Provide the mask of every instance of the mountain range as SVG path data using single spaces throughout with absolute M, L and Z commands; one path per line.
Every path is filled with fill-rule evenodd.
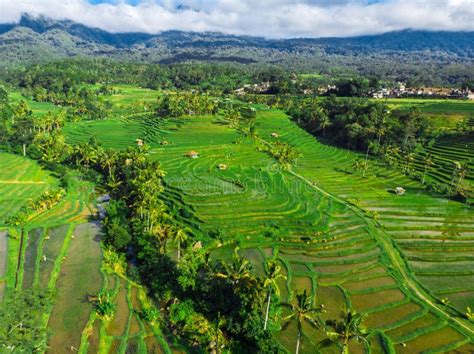
M 307 38 L 274 40 L 257 37 L 241 36 L 207 32 L 202 33 L 175 31 L 168 31 L 157 34 L 135 33 L 110 33 L 97 28 L 93 28 L 67 20 L 58 21 L 43 17 L 33 17 L 25 14 L 18 23 L 8 24 L 0 24 L 0 66 L 32 63 L 72 57 L 103 57 L 121 60 L 158 63 L 175 63 L 191 61 L 209 61 L 251 63 L 267 63 L 294 66 L 335 66 L 343 60 L 349 65 L 361 65 L 367 58 L 384 62 L 389 61 L 396 61 L 400 63 L 407 59 L 417 62 L 454 63 L 474 63 L 474 32 L 435 32 L 407 30 L 376 35 L 345 38 Z

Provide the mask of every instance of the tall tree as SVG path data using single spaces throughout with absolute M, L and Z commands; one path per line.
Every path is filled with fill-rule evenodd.
M 322 322 L 319 316 L 319 314 L 323 312 L 323 306 L 313 307 L 311 299 L 307 292 L 306 288 L 303 293 L 300 293 L 296 295 L 297 300 L 296 304 L 283 304 L 290 308 L 292 313 L 283 319 L 285 323 L 285 327 L 289 325 L 292 321 L 296 322 L 297 327 L 297 331 L 296 354 L 300 353 L 299 352 L 300 344 L 302 332 L 302 327 L 305 322 L 309 324 L 318 329 L 322 329 L 324 327 Z
M 278 279 L 286 279 L 285 275 L 281 274 L 281 267 L 276 259 L 271 259 L 266 262 L 266 267 L 267 273 L 266 278 L 264 282 L 264 288 L 268 289 L 268 297 L 266 311 L 264 326 L 264 330 L 268 329 L 267 328 L 269 314 L 272 291 L 279 297 L 280 295 L 280 290 L 278 284 Z
M 433 159 L 431 154 L 427 154 L 424 158 L 424 164 L 423 162 L 424 168 L 424 170 L 422 180 L 422 184 L 425 184 L 425 181 L 428 170 L 430 168 L 434 165 Z
M 322 341 L 319 346 L 322 347 L 327 346 L 333 343 L 338 343 L 341 347 L 341 354 L 349 354 L 349 342 L 354 340 L 358 342 L 363 342 L 368 344 L 368 337 L 370 333 L 364 325 L 363 323 L 366 315 L 358 313 L 352 309 L 348 309 L 343 311 L 339 319 L 326 321 L 326 325 L 332 329 L 326 331 L 327 339 Z
M 175 228 L 173 231 L 172 239 L 173 237 L 173 242 L 177 244 L 177 260 L 178 264 L 180 262 L 181 250 L 181 245 L 187 241 L 188 237 L 186 230 L 185 230 L 181 228 Z

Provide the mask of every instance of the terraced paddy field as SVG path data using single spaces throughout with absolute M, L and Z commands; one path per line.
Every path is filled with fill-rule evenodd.
M 29 159 L 14 155 L 0 152 L 0 227 L 6 219 L 14 214 L 34 196 L 39 196 L 47 190 L 58 186 L 58 182 L 55 178 L 45 171 L 34 161 Z
M 227 240 L 237 240 L 243 254 L 254 263 L 256 271 L 263 272 L 265 260 L 277 254 L 288 280 L 280 282 L 283 301 L 294 301 L 296 291 L 309 290 L 316 302 L 325 304 L 328 311 L 327 318 L 334 317 L 345 304 L 350 304 L 357 310 L 368 314 L 367 324 L 374 330 L 370 343 L 373 352 L 385 352 L 391 348 L 399 352 L 473 352 L 473 326 L 461 317 L 467 304 L 472 304 L 474 225 L 473 210 L 468 206 L 427 194 L 420 184 L 372 160 L 366 177 L 353 172 L 351 166 L 357 154 L 323 144 L 297 127 L 281 111 L 259 110 L 257 122 L 257 139 L 246 138 L 214 117 L 184 118 L 172 120 L 153 120 L 146 123 L 152 157 L 160 161 L 165 171 L 169 202 L 187 205 L 187 210 L 182 217 L 196 233 L 220 229 Z M 277 132 L 281 140 L 294 146 L 302 155 L 290 170 L 284 169 L 259 148 L 270 140 L 272 132 Z M 314 353 L 320 334 L 309 328 L 304 328 L 302 351 Z M 292 351 L 296 330 L 291 327 L 277 335 L 282 344 Z M 213 257 L 228 257 L 233 251 L 227 247 L 214 250 Z M 407 189 L 406 196 L 396 197 L 390 190 L 400 185 Z M 190 150 L 198 151 L 199 157 L 193 160 L 184 156 Z M 440 302 L 446 296 L 450 301 L 447 305 Z M 167 147 L 159 144 L 163 141 L 168 141 Z M 217 168 L 224 163 L 226 169 Z M 353 348 L 356 352 L 365 348 Z
M 438 99 L 394 98 L 393 99 L 379 100 L 375 101 L 382 101 L 393 108 L 401 108 L 414 106 L 420 109 L 422 112 L 436 114 L 436 113 L 443 114 L 474 114 L 474 102 L 471 100 L 444 100 Z
M 5 219 L 16 211 L 31 198 L 36 198 L 47 189 L 60 185 L 58 181 L 34 161 L 18 156 L 0 153 L 0 179 L 2 214 L 0 225 L 0 302 L 6 297 L 14 297 L 18 289 L 28 290 L 35 288 L 56 289 L 53 305 L 49 312 L 44 314 L 44 326 L 49 333 L 48 344 L 48 353 L 61 353 L 78 351 L 82 353 L 115 353 L 128 351 L 141 353 L 152 352 L 170 353 L 170 349 L 157 324 L 150 325 L 138 317 L 138 312 L 141 306 L 153 306 L 143 288 L 116 274 L 102 264 L 102 248 L 100 242 L 100 224 L 87 221 L 92 217 L 93 186 L 81 180 L 73 174 L 69 177 L 66 197 L 51 209 L 32 215 L 23 229 L 16 228 L 3 224 Z M 95 296 L 103 287 L 114 289 L 114 301 L 118 303 L 115 315 L 109 322 L 98 318 L 88 296 Z M 107 331 L 111 321 L 118 327 L 124 330 L 120 333 Z M 112 344 L 118 340 L 120 344 L 115 350 Z
M 119 92 L 105 98 L 110 102 L 115 105 L 125 106 L 139 102 L 155 102 L 159 94 L 159 91 L 128 85 L 114 85 L 113 89 Z
M 432 99 L 418 99 L 396 98 L 397 99 L 377 100 L 373 100 L 377 102 L 383 102 L 393 109 L 408 109 L 412 107 L 417 107 L 423 115 L 428 117 L 433 126 L 439 129 L 451 131 L 457 128 L 458 124 L 467 122 L 474 119 L 474 101 L 470 100 L 456 100 L 452 99 L 448 100 Z
M 415 154 L 414 168 L 421 173 L 424 173 L 426 160 L 429 156 L 433 164 L 427 168 L 427 180 L 432 180 L 439 183 L 450 185 L 453 179 L 454 167 L 453 162 L 465 164 L 469 167 L 466 175 L 463 180 L 463 184 L 470 195 L 470 200 L 472 203 L 474 196 L 474 131 L 461 134 L 451 134 L 443 136 L 437 139 L 433 145 L 428 147 L 422 151 Z M 474 118 L 471 119 L 471 124 L 474 124 Z
M 457 311 L 463 311 L 466 304 L 472 304 L 471 276 L 468 269 L 473 269 L 472 250 L 472 210 L 464 205 L 428 195 L 419 184 L 372 161 L 367 177 L 352 173 L 350 167 L 357 154 L 323 145 L 292 124 L 283 113 L 275 111 L 260 111 L 257 132 L 262 139 L 269 140 L 271 132 L 278 132 L 283 140 L 298 148 L 303 154 L 291 171 L 282 170 L 269 156 L 259 150 L 259 141 L 245 138 L 212 117 L 185 118 L 161 122 L 147 122 L 146 126 L 153 149 L 151 153 L 163 164 L 169 189 L 169 199 L 176 202 L 183 197 L 186 205 L 191 206 L 188 222 L 196 231 L 224 230 L 225 237 L 239 239 L 244 255 L 251 259 L 257 271 L 263 272 L 264 261 L 276 253 L 288 278 L 281 285 L 283 300 L 292 301 L 297 290 L 309 289 L 318 301 L 336 309 L 333 315 L 345 304 L 351 304 L 358 310 L 369 314 L 367 324 L 378 332 L 386 345 L 393 345 L 398 352 L 443 351 L 460 348 L 461 352 L 472 350 L 472 326 L 461 319 Z M 319 335 L 305 328 L 305 352 L 313 352 Z M 389 191 L 400 184 L 408 190 L 407 196 L 396 197 Z M 289 346 L 294 335 L 290 331 L 280 335 L 282 343 Z M 199 159 L 189 159 L 184 156 L 190 149 L 199 152 Z M 381 341 L 375 334 L 371 342 L 375 352 Z M 448 296 L 452 305 L 442 305 L 438 300 Z M 215 256 L 225 256 L 232 252 L 216 250 Z M 219 164 L 227 164 L 227 169 L 223 171 L 217 168 Z M 161 147 L 159 141 L 169 141 L 169 146 Z M 441 340 L 434 342 L 431 338 L 435 335 Z M 446 257 L 446 251 L 453 252 L 451 257 Z M 459 232 L 453 234 L 453 224 Z
M 67 142 L 71 144 L 87 143 L 92 137 L 102 142 L 105 146 L 120 149 L 126 149 L 128 146 L 135 145 L 135 140 L 139 138 L 143 138 L 144 130 L 141 122 L 137 120 L 132 120 L 119 119 L 115 120 L 108 120 L 85 122 L 70 123 L 65 127 L 64 131 L 67 137 Z

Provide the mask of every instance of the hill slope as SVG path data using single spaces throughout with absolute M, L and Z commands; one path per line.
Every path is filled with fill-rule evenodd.
M 379 35 L 348 38 L 296 39 L 280 40 L 269 40 L 257 37 L 227 35 L 216 33 L 197 33 L 174 31 L 163 32 L 156 35 L 141 33 L 119 33 L 115 34 L 69 21 L 56 21 L 45 18 L 34 18 L 26 15 L 16 24 L 0 24 L 0 65 L 19 63 L 28 63 L 77 56 L 107 57 L 115 59 L 150 62 L 173 63 L 192 60 L 205 61 L 227 61 L 247 63 L 258 62 L 298 65 L 299 63 L 314 64 L 324 58 L 330 58 L 331 64 L 337 63 L 340 57 L 351 58 L 355 65 L 360 62 L 356 58 L 369 56 L 372 58 L 397 60 L 404 55 L 415 61 L 448 62 L 472 62 L 474 58 L 474 32 L 431 32 L 406 30 Z

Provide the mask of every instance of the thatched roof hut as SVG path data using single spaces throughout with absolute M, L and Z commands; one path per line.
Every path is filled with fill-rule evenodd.
M 193 158 L 197 158 L 199 157 L 199 153 L 193 150 L 189 151 L 185 154 L 186 157 Z

